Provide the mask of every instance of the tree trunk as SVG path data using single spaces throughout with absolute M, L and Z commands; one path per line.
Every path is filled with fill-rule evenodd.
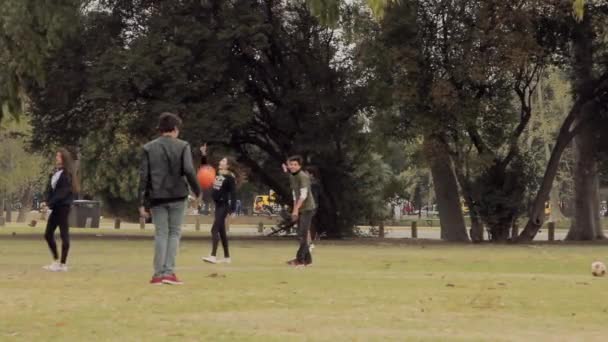
M 12 222 L 12 202 L 10 201 L 6 202 L 5 203 L 5 222 Z
M 596 189 L 597 165 L 594 152 L 595 141 L 592 127 L 585 127 L 575 139 L 574 148 L 575 156 L 574 182 L 575 186 L 574 214 L 571 228 L 566 239 L 571 240 L 592 240 L 596 238 L 597 232 L 595 214 L 599 213 L 599 209 L 593 209 L 599 204 L 596 200 Z M 576 25 L 574 32 L 574 42 L 573 40 L 575 63 L 575 89 L 578 96 L 589 96 L 593 91 L 591 84 L 593 80 L 592 72 L 593 64 L 593 30 L 589 15 L 585 15 L 582 22 Z
M 593 168 L 595 163 L 589 160 L 582 146 L 581 138 L 575 138 L 575 155 L 576 161 L 574 175 L 575 190 L 574 201 L 574 214 L 569 232 L 566 237 L 566 240 L 593 240 L 595 237 L 595 223 L 593 217 L 593 212 L 591 200 L 592 188 L 595 183 L 593 179 Z
M 27 217 L 27 213 L 31 210 L 32 206 L 33 196 L 33 192 L 32 187 L 28 185 L 24 191 L 21 197 L 21 208 L 19 209 L 18 218 L 17 216 L 16 222 L 21 223 L 26 222 Z
M 592 189 L 593 193 L 591 200 L 594 205 L 592 207 L 594 210 L 593 217 L 595 221 L 594 225 L 596 234 L 594 238 L 600 240 L 607 239 L 603 232 L 602 221 L 600 211 L 600 200 L 601 200 L 599 191 L 600 187 L 599 174 L 596 168 L 596 174 L 594 178 L 595 184 Z
M 434 136 L 431 135 L 424 138 L 424 150 L 430 166 L 438 208 L 441 228 L 441 239 L 448 241 L 469 241 L 459 199 L 459 192 L 455 174 L 453 170 L 448 152 L 442 142 Z
M 574 179 L 575 189 L 574 209 L 575 209 L 571 227 L 565 240 L 593 240 L 597 238 L 603 238 L 603 233 L 599 224 L 599 199 L 597 165 L 595 158 L 595 139 L 592 127 L 587 127 L 574 139 L 575 161 Z
M 433 202 L 432 193 L 431 189 L 433 188 L 433 177 L 431 172 L 429 172 L 428 179 L 429 189 L 427 199 L 427 213 L 428 211 L 428 210 L 432 210 L 433 206 Z M 427 216 L 428 218 L 428 213 Z
M 4 203 L 5 201 L 3 197 L 1 198 L 0 199 L 0 226 L 4 226 L 5 221 L 4 214 Z
M 474 202 L 479 200 L 477 194 L 474 194 L 473 186 L 467 176 L 468 174 L 468 169 L 461 160 L 456 159 L 455 162 L 455 170 L 454 170 L 461 188 L 465 202 L 469 209 L 469 215 L 471 222 L 471 227 L 469 233 L 471 241 L 477 243 L 482 242 L 484 238 L 483 232 L 484 226 Z
M 478 215 L 473 213 L 474 212 L 470 211 L 471 226 L 470 233 L 471 240 L 476 243 L 483 242 L 484 238 L 483 232 L 484 226 L 480 219 Z

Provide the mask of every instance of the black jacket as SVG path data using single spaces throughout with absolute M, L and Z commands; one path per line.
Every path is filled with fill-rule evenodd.
M 143 156 L 140 171 L 139 201 L 141 206 L 148 206 L 168 201 L 185 199 L 189 193 L 188 184 L 197 197 L 200 193 L 200 187 L 197 181 L 193 165 L 190 147 L 185 141 L 169 137 L 162 136 L 147 143 L 143 148 Z
M 74 195 L 72 189 L 72 179 L 71 175 L 64 170 L 61 174 L 56 184 L 55 189 L 52 188 L 52 184 L 51 182 L 53 174 L 50 175 L 47 189 L 46 194 L 46 201 L 47 205 L 51 210 L 58 207 L 67 206 L 71 206 L 73 199 Z
M 229 212 L 232 213 L 236 210 L 236 182 L 234 177 L 230 174 L 223 175 L 218 173 L 214 182 L 212 194 L 213 199 L 216 205 L 229 205 Z
M 235 212 L 236 208 L 236 180 L 234 176 L 230 173 L 221 175 L 223 174 L 218 173 L 214 181 L 212 193 L 212 197 L 216 205 L 229 205 L 229 212 L 231 213 Z M 207 165 L 207 160 L 206 156 L 202 156 L 201 161 L 201 166 Z

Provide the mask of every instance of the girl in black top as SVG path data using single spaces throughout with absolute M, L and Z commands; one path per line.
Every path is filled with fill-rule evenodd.
M 65 149 L 60 149 L 56 154 L 56 168 L 54 172 L 50 177 L 46 195 L 47 200 L 46 205 L 52 211 L 48 219 L 45 233 L 45 237 L 53 258 L 53 262 L 50 265 L 44 266 L 44 269 L 55 272 L 64 272 L 68 270 L 66 262 L 70 246 L 68 219 L 69 214 L 74 195 L 79 192 L 78 181 L 74 169 L 74 162 L 69 152 Z M 61 255 L 61 259 L 59 260 L 54 234 L 55 230 L 59 226 L 62 243 Z
M 228 246 L 228 241 L 226 233 L 226 223 L 228 215 L 235 213 L 236 203 L 236 181 L 234 173 L 231 170 L 235 163 L 228 160 L 228 158 L 222 158 L 218 164 L 218 171 L 213 186 L 212 195 L 215 205 L 215 216 L 211 231 L 212 237 L 212 250 L 210 256 L 202 258 L 205 262 L 214 263 L 230 263 L 231 261 Z M 205 143 L 200 149 L 202 155 L 201 166 L 208 164 L 207 159 L 207 147 Z M 224 253 L 224 259 L 217 260 L 216 256 L 219 240 L 221 240 Z

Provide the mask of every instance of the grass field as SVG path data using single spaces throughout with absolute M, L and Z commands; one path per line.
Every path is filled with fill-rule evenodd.
M 208 252 L 209 240 L 183 240 L 178 261 L 178 274 L 186 283 L 181 286 L 153 286 L 146 284 L 151 275 L 152 241 L 141 238 L 74 236 L 68 273 L 49 273 L 40 268 L 50 260 L 43 240 L 12 235 L 3 230 L 0 234 L 0 341 L 91 341 L 154 341 L 158 340 L 193 341 L 300 341 L 386 341 L 608 341 L 608 278 L 595 278 L 590 275 L 589 264 L 596 259 L 608 261 L 608 245 L 543 245 L 523 246 L 451 245 L 439 243 L 323 242 L 314 250 L 315 265 L 305 269 L 288 268 L 283 262 L 295 254 L 296 242 L 289 240 L 266 241 L 240 240 L 232 242 L 233 265 L 208 265 L 201 262 L 200 257 Z

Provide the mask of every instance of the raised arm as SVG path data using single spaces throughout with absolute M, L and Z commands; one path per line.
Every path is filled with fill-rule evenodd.
M 207 152 L 207 144 L 205 143 L 200 147 L 201 157 L 201 166 L 208 165 Z

